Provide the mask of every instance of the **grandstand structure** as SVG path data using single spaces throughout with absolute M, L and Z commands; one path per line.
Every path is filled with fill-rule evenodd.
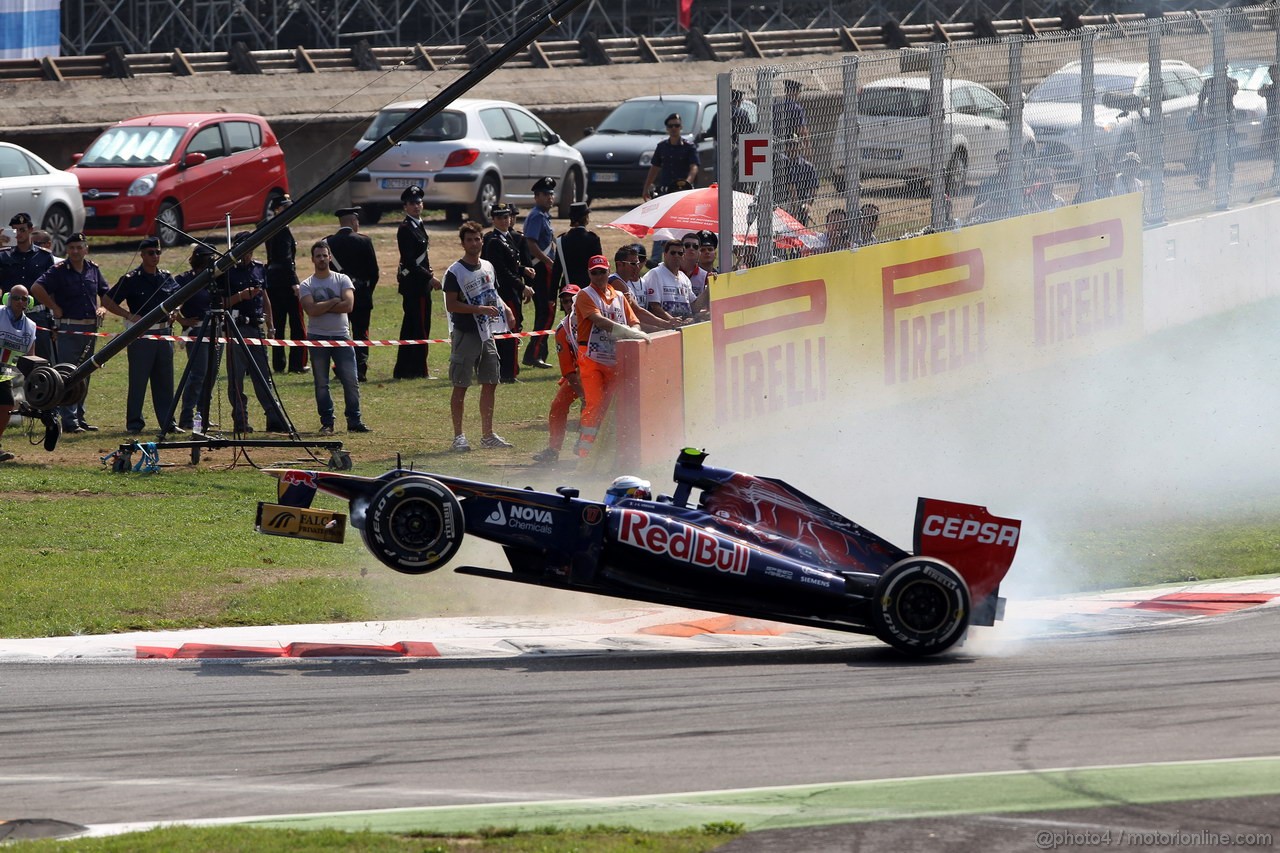
M 523 23 L 546 8 L 544 0 L 63 0 L 61 50 L 64 57 L 111 53 L 202 52 L 235 50 L 326 49 L 350 47 L 362 42 L 374 47 L 453 44 L 462 46 L 479 38 L 490 42 L 501 41 L 518 30 Z M 953 3 L 930 0 L 870 0 L 854 3 L 831 0 L 693 0 L 692 27 L 702 33 L 797 31 L 816 29 L 878 27 L 890 22 L 909 25 L 1139 13 L 1149 15 L 1229 5 L 1222 0 L 962 0 Z M 547 41 L 598 38 L 675 36 L 684 33 L 677 19 L 678 0 L 590 0 L 543 37 Z

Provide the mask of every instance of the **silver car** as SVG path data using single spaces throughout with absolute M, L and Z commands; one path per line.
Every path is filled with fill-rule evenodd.
M 29 214 L 37 227 L 49 232 L 52 238 L 54 255 L 63 255 L 68 236 L 84 229 L 85 213 L 78 179 L 72 174 L 55 168 L 36 155 L 17 145 L 0 142 L 0 226 L 6 225 L 14 215 L 25 212 Z
M 425 208 L 446 210 L 452 220 L 464 216 L 489 225 L 491 207 L 500 202 L 513 202 L 526 207 L 532 203 L 532 184 L 546 175 L 557 179 L 558 216 L 567 217 L 569 204 L 583 199 L 585 170 L 583 157 L 529 111 L 509 101 L 459 98 L 350 180 L 349 186 L 352 204 L 361 206 L 361 216 L 366 223 L 377 222 L 384 212 L 401 210 L 401 194 L 409 185 L 423 188 Z M 395 103 L 381 109 L 355 148 L 360 152 L 427 102 L 419 100 Z

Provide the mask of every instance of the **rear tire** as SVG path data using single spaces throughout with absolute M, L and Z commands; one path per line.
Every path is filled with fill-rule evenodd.
M 46 213 L 41 227 L 50 234 L 52 243 L 52 254 L 59 256 L 65 255 L 65 249 L 67 240 L 74 231 L 74 223 L 72 215 L 68 209 L 59 204 L 51 207 Z
M 492 225 L 491 210 L 501 200 L 501 191 L 496 178 L 491 175 L 483 179 L 477 194 L 476 200 L 470 208 L 468 213 L 471 219 L 485 226 Z
M 872 601 L 869 622 L 877 637 L 900 651 L 915 656 L 931 655 L 944 651 L 963 637 L 969 624 L 970 602 L 967 584 L 953 568 L 941 561 L 923 557 L 909 557 L 890 567 L 880 578 Z
M 438 481 L 424 476 L 413 475 L 390 481 L 376 493 L 367 508 L 362 533 L 366 546 L 379 561 L 398 572 L 415 575 L 428 573 L 447 563 L 456 554 L 462 543 L 464 535 L 464 515 L 459 501 L 449 489 Z

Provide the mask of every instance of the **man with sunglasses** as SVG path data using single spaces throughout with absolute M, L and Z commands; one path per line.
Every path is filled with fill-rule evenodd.
M 683 123 L 680 114 L 672 113 L 664 120 L 668 138 L 656 144 L 642 192 L 642 200 L 647 201 L 652 198 L 670 192 L 676 185 L 677 181 L 685 180 L 690 188 L 694 187 L 700 164 L 700 160 L 696 145 L 682 136 Z
M 684 324 L 692 321 L 693 315 L 692 304 L 695 299 L 688 276 L 680 268 L 686 253 L 683 241 L 670 241 L 663 248 L 663 263 L 645 274 L 642 281 L 644 287 L 646 306 L 649 312 L 660 319 L 677 324 Z
M 169 433 L 184 432 L 174 423 L 165 423 L 173 407 L 174 377 L 174 350 L 172 342 L 147 338 L 149 336 L 171 336 L 175 311 L 147 327 L 143 336 L 132 342 L 127 348 L 128 382 L 126 409 L 126 430 L 131 435 L 141 435 L 146 425 L 143 413 L 143 403 L 150 385 L 152 406 L 158 422 Z M 170 272 L 160 267 L 161 249 L 158 238 L 149 237 L 139 243 L 141 264 L 124 275 L 102 299 L 103 307 L 109 312 L 123 318 L 128 326 L 133 326 L 178 288 Z
M 38 278 L 54 265 L 55 259 L 49 250 L 37 247 L 33 242 L 34 228 L 32 218 L 28 213 L 20 212 L 13 216 L 8 223 L 15 231 L 15 245 L 0 249 L 0 291 L 7 292 L 13 287 L 20 284 L 30 290 Z M 37 325 L 37 336 L 35 354 L 52 362 L 56 361 L 52 338 L 53 318 L 43 304 L 37 303 L 33 299 L 25 315 Z
M 61 330 L 56 340 L 57 362 L 78 365 L 92 355 L 96 348 L 97 338 L 95 334 L 107 313 L 100 303 L 110 288 L 98 265 L 88 259 L 89 249 L 88 239 L 83 233 L 77 232 L 69 236 L 66 243 L 67 258 L 44 273 L 32 288 L 31 295 L 49 310 Z M 97 427 L 86 422 L 84 404 L 58 407 L 64 434 L 97 431 Z M 84 379 L 87 388 L 89 376 Z
M 18 283 L 8 291 L 6 304 L 0 308 L 0 438 L 8 427 L 15 400 L 12 393 L 13 380 L 17 373 L 18 359 L 33 352 L 37 333 L 35 322 L 24 315 L 29 299 L 27 288 Z M 12 460 L 15 455 L 0 448 L 0 462 Z

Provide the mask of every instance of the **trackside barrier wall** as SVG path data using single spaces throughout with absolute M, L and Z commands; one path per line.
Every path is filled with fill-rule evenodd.
M 617 399 L 618 461 L 629 466 L 661 462 L 680 444 L 714 445 L 718 435 L 748 427 L 770 432 L 830 416 L 837 406 L 854 403 L 863 411 L 962 388 L 998 376 L 1088 354 L 1140 337 L 1144 332 L 1141 199 L 1128 195 L 999 222 L 720 275 L 712 292 L 711 320 L 642 344 L 621 344 L 623 386 Z
M 1280 267 L 1265 260 L 1265 254 L 1280 229 L 1280 199 L 1186 221 L 1147 231 L 1144 237 L 1144 298 L 1146 331 L 1152 332 L 1229 310 L 1280 294 Z

